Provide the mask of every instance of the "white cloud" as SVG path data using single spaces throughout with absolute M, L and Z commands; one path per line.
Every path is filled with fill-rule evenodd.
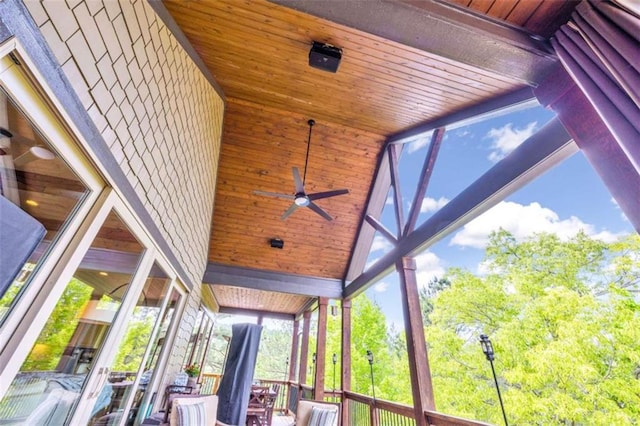
M 607 242 L 617 240 L 617 235 L 604 231 L 597 232 L 593 225 L 582 222 L 578 217 L 573 216 L 561 220 L 553 210 L 543 207 L 536 201 L 527 205 L 503 201 L 471 222 L 465 225 L 462 230 L 455 234 L 450 244 L 464 247 L 485 248 L 488 242 L 489 234 L 501 228 L 506 230 L 513 234 L 516 239 L 522 240 L 536 233 L 552 233 L 563 239 L 567 239 L 575 235 L 581 230 L 591 237 Z
M 388 240 L 384 237 L 380 235 L 376 235 L 373 240 L 370 252 L 382 251 L 386 253 L 386 252 L 390 251 L 393 247 L 393 244 Z
M 394 199 L 393 195 L 389 194 L 385 201 L 385 205 L 393 205 L 394 203 Z
M 440 258 L 432 252 L 426 251 L 416 256 L 416 272 L 417 282 L 419 287 L 424 287 L 435 277 L 441 278 L 445 274 L 445 269 Z
M 487 133 L 486 138 L 493 139 L 491 147 L 494 150 L 489 154 L 488 159 L 493 162 L 497 162 L 503 158 L 533 134 L 537 126 L 537 122 L 533 122 L 521 129 L 514 129 L 511 123 L 509 123 L 502 127 L 497 129 L 493 128 Z
M 419 136 L 416 140 L 413 141 L 408 143 L 406 147 L 408 154 L 411 154 L 417 151 L 426 146 L 430 143 L 432 133 L 431 132 L 427 134 Z
M 421 205 L 420 212 L 424 213 L 438 210 L 448 203 L 450 200 L 444 197 L 441 197 L 437 200 L 429 197 L 425 197 Z
M 385 282 L 380 282 L 376 284 L 375 284 L 373 288 L 375 292 L 381 293 L 386 292 L 389 286 L 389 284 Z

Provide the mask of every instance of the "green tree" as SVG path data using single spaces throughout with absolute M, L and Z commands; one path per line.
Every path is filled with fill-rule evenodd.
M 68 284 L 38 338 L 31 352 L 22 366 L 22 371 L 43 370 L 53 370 L 57 367 L 61 357 L 73 334 L 78 324 L 79 316 L 83 313 L 83 308 L 90 299 L 94 289 L 73 277 Z
M 145 351 L 148 345 L 155 321 L 157 317 L 159 308 L 136 307 L 132 317 L 128 324 L 124 339 L 121 341 L 119 349 L 116 355 L 113 370 L 116 371 L 136 371 L 138 370 Z
M 485 263 L 490 270 L 486 276 L 476 276 L 467 271 L 452 268 L 446 276 L 452 284 L 435 296 L 426 332 L 437 407 L 442 412 L 499 423 L 501 416 L 490 368 L 480 349 L 478 337 L 480 333 L 490 334 L 496 353 L 495 364 L 509 420 L 515 424 L 635 424 L 640 417 L 638 367 L 640 360 L 640 306 L 637 295 L 640 278 L 640 237 L 633 235 L 609 245 L 580 233 L 566 242 L 546 233 L 521 243 L 504 230 L 494 234 L 487 249 Z

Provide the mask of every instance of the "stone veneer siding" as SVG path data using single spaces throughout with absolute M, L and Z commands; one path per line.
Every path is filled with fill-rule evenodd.
M 195 322 L 201 295 L 200 283 L 207 262 L 224 107 L 224 102 L 145 0 L 68 1 L 56 0 L 35 1 L 27 0 L 25 4 L 83 105 L 140 199 L 195 286 L 188 298 L 165 375 L 165 381 L 171 382 L 171 376 L 179 370 Z

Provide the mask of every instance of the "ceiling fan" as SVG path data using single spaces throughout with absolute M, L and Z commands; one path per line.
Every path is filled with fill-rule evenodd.
M 304 188 L 306 180 L 306 176 L 312 128 L 315 123 L 313 119 L 308 120 L 309 131 L 303 179 L 301 179 L 297 166 L 292 168 L 293 177 L 295 185 L 295 194 L 285 194 L 255 190 L 254 194 L 278 198 L 293 200 L 292 204 L 284 213 L 281 217 L 282 221 L 289 216 L 299 207 L 307 207 L 330 222 L 333 218 L 313 201 L 315 200 L 332 197 L 349 193 L 348 189 L 343 189 L 307 194 Z

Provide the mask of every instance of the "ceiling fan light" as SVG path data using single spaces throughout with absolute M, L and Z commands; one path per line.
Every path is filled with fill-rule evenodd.
M 300 207 L 304 207 L 308 206 L 310 202 L 309 198 L 305 195 L 296 195 L 296 197 L 294 201 L 296 205 Z

